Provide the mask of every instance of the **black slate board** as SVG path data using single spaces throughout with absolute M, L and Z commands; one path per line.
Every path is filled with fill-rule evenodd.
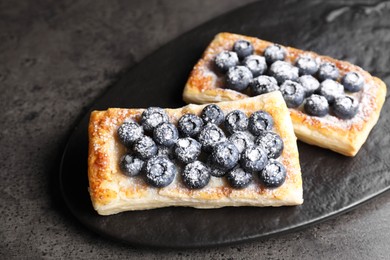
M 390 189 L 390 141 L 389 128 L 390 103 L 386 102 L 382 111 L 381 119 L 372 131 L 368 139 L 356 157 L 350 158 L 319 148 L 298 142 L 304 185 L 304 205 L 295 207 L 267 208 L 248 207 L 201 210 L 189 208 L 167 208 L 144 211 L 128 212 L 106 217 L 100 216 L 93 210 L 88 194 L 87 167 L 88 140 L 87 131 L 89 112 L 83 118 L 71 136 L 63 155 L 60 173 L 60 184 L 65 201 L 72 212 L 81 222 L 91 229 L 103 235 L 134 245 L 165 247 L 195 247 L 220 245 L 250 240 L 301 228 L 346 211 Z M 109 107 L 146 107 L 150 106 L 177 107 L 184 105 L 181 99 L 182 90 L 191 69 L 215 34 L 224 31 L 244 34 L 307 50 L 311 50 L 340 59 L 346 59 L 362 67 L 377 76 L 384 78 L 389 86 L 390 50 L 386 42 L 390 33 L 390 21 L 379 14 L 386 11 L 386 4 L 380 3 L 373 5 L 351 5 L 351 1 L 345 2 L 308 1 L 262 1 L 239 9 L 213 20 L 179 37 L 145 59 L 131 70 L 115 85 L 108 90 L 91 108 L 103 110 Z

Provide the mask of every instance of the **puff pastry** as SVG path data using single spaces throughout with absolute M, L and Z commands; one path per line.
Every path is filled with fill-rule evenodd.
M 302 107 L 294 108 L 289 109 L 296 136 L 301 140 L 307 143 L 330 149 L 336 152 L 349 156 L 355 156 L 367 138 L 371 130 L 378 120 L 386 95 L 386 84 L 378 78 L 372 76 L 361 68 L 350 63 L 319 55 L 313 52 L 305 51 L 289 47 L 285 47 L 287 51 L 286 61 L 293 63 L 301 54 L 310 55 L 319 62 L 331 62 L 335 64 L 340 72 L 341 76 L 349 72 L 358 72 L 365 78 L 365 85 L 362 90 L 352 95 L 359 100 L 360 105 L 357 115 L 351 119 L 347 120 L 340 119 L 334 116 L 330 115 L 323 117 L 315 117 L 304 113 Z M 183 99 L 189 103 L 203 103 L 242 99 L 248 97 L 247 93 L 242 93 L 232 90 L 224 88 L 224 81 L 221 75 L 216 74 L 212 68 L 214 59 L 217 54 L 224 50 L 231 50 L 235 41 L 242 39 L 251 42 L 254 47 L 255 54 L 262 54 L 266 48 L 273 43 L 252 37 L 229 33 L 219 33 L 213 40 L 207 48 L 202 57 L 194 67 L 185 86 L 183 94 Z
M 140 176 L 128 177 L 121 173 L 118 163 L 120 156 L 125 153 L 125 148 L 119 141 L 116 133 L 118 128 L 125 120 L 130 118 L 139 121 L 143 109 L 127 109 L 111 108 L 105 111 L 95 111 L 91 113 L 89 128 L 89 152 L 88 165 L 89 191 L 94 208 L 100 215 L 108 215 L 130 210 L 140 210 L 171 206 L 188 206 L 198 208 L 215 208 L 227 206 L 273 206 L 296 205 L 303 203 L 302 190 L 302 183 L 297 146 L 292 124 L 287 108 L 282 96 L 279 92 L 276 92 L 243 100 L 217 103 L 219 107 L 226 113 L 238 108 L 248 114 L 258 110 L 264 110 L 272 115 L 275 122 L 273 130 L 281 136 L 284 142 L 284 149 L 282 155 L 277 159 L 286 167 L 287 175 L 285 183 L 276 189 L 269 189 L 264 187 L 257 181 L 252 182 L 249 186 L 243 189 L 235 189 L 230 187 L 224 178 L 211 177 L 209 184 L 201 190 L 188 189 L 182 184 L 180 174 L 176 174 L 175 180 L 168 186 L 163 188 L 155 188 L 147 185 Z M 176 109 L 165 109 L 172 123 L 176 124 L 178 120 L 183 114 L 192 113 L 199 115 L 204 105 L 191 105 Z

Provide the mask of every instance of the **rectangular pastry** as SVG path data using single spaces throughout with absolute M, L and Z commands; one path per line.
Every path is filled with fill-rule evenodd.
M 362 146 L 378 119 L 386 96 L 386 85 L 378 78 L 372 76 L 361 68 L 345 61 L 338 60 L 311 52 L 283 46 L 252 37 L 229 33 L 219 33 L 211 42 L 198 62 L 194 67 L 184 89 L 183 98 L 187 103 L 204 103 L 243 99 L 248 97 L 279 90 L 286 101 L 297 137 L 304 142 L 326 148 L 348 156 L 354 156 Z
M 303 203 L 301 173 L 295 135 L 287 107 L 280 92 L 275 92 L 251 98 L 206 105 L 189 105 L 175 109 L 150 108 L 146 109 L 127 109 L 111 108 L 105 111 L 93 111 L 90 117 L 88 171 L 90 196 L 95 210 L 103 216 L 131 210 L 140 210 L 171 206 L 186 206 L 198 208 L 215 208 L 229 206 L 274 206 L 297 205 Z

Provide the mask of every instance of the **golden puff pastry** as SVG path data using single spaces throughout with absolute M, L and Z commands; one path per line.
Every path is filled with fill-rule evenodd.
M 282 96 L 278 91 L 264 95 L 235 101 L 217 103 L 225 114 L 233 110 L 238 109 L 249 115 L 258 110 L 263 110 L 271 114 L 274 120 L 273 131 L 280 135 L 284 142 L 284 148 L 282 154 L 277 160 L 285 166 L 287 174 L 285 182 L 278 188 L 271 189 L 263 187 L 256 178 L 248 187 L 241 189 L 235 189 L 228 185 L 225 179 L 212 176 L 208 185 L 201 189 L 190 189 L 183 185 L 179 171 L 171 184 L 162 188 L 156 188 L 149 185 L 140 176 L 130 177 L 124 175 L 121 171 L 119 165 L 120 158 L 125 152 L 125 147 L 119 142 L 117 134 L 118 127 L 126 120 L 132 119 L 139 122 L 143 109 L 127 109 L 111 108 L 105 111 L 93 111 L 90 117 L 89 132 L 89 149 L 88 166 L 89 190 L 93 206 L 100 215 L 108 215 L 131 210 L 140 210 L 172 206 L 188 206 L 198 208 L 216 208 L 228 206 L 273 206 L 296 205 L 303 203 L 301 173 L 297 146 L 292 124 L 287 108 Z M 181 108 L 173 109 L 165 109 L 171 123 L 176 124 L 181 116 L 188 113 L 199 115 L 205 105 L 195 105 L 191 104 Z
M 372 76 L 361 68 L 350 63 L 319 55 L 313 52 L 300 50 L 290 47 L 284 47 L 287 51 L 285 61 L 294 64 L 297 58 L 302 55 L 308 55 L 315 59 L 318 63 L 329 62 L 335 64 L 342 76 L 349 72 L 356 72 L 362 75 L 366 83 L 361 91 L 352 94 L 360 103 L 357 114 L 351 119 L 346 120 L 338 118 L 329 114 L 323 117 L 319 117 L 311 116 L 305 113 L 302 105 L 297 108 L 291 108 L 289 109 L 296 136 L 301 140 L 307 143 L 329 149 L 347 156 L 355 156 L 367 138 L 371 130 L 374 126 L 379 118 L 380 112 L 384 102 L 386 94 L 386 84 L 378 78 Z M 214 59 L 217 54 L 225 50 L 231 50 L 234 43 L 238 40 L 245 40 L 250 42 L 254 48 L 254 54 L 262 55 L 265 49 L 273 43 L 262 40 L 252 37 L 229 33 L 219 33 L 213 40 L 205 51 L 202 57 L 194 67 L 185 86 L 183 94 L 183 99 L 189 103 L 204 103 L 243 99 L 248 97 L 248 93 L 241 93 L 224 87 L 225 83 L 222 74 L 215 73 L 214 64 Z

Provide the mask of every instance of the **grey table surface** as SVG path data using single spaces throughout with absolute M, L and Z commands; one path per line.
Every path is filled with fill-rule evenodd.
M 388 192 L 349 212 L 298 231 L 270 238 L 229 246 L 203 249 L 181 250 L 165 250 L 132 247 L 102 237 L 87 229 L 74 218 L 63 202 L 57 185 L 60 157 L 68 137 L 80 117 L 94 101 L 100 95 L 129 69 L 155 50 L 181 34 L 219 15 L 249 3 L 254 0 L 196 1 L 159 1 L 155 0 L 139 1 L 74 1 L 0 1 L 0 102 L 2 111 L 0 117 L 0 259 L 75 259 L 170 258 L 257 259 L 284 259 L 288 258 L 309 259 L 389 259 L 390 251 L 390 193 Z

